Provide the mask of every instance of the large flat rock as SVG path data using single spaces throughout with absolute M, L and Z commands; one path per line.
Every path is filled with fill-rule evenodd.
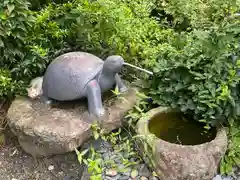
M 100 121 L 102 127 L 108 132 L 118 128 L 122 125 L 122 120 L 128 110 L 132 109 L 137 100 L 136 93 L 137 88 L 130 88 L 130 90 L 121 96 L 125 98 L 119 98 L 113 99 L 108 97 L 104 97 L 104 106 L 106 110 L 106 114 L 101 120 L 90 117 L 86 107 L 87 107 L 86 101 L 67 102 L 53 105 L 52 107 L 45 105 L 36 100 L 32 100 L 26 97 L 17 97 L 12 103 L 8 111 L 7 117 L 9 126 L 14 134 L 16 135 L 21 146 L 25 151 L 33 156 L 47 156 L 55 154 L 60 154 L 72 151 L 83 144 L 91 135 L 91 124 L 96 120 Z

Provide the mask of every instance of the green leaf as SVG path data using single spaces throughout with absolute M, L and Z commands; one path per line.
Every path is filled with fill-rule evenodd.
M 8 4 L 7 7 L 10 14 L 14 9 L 15 8 L 14 4 Z
M 4 47 L 4 44 L 2 40 L 0 38 L 0 47 Z
M 85 159 L 83 159 L 84 164 L 87 165 L 88 165 L 88 161 Z
M 7 18 L 6 14 L 0 12 L 0 19 L 4 20 L 8 19 Z
M 82 156 L 84 156 L 89 150 L 90 149 L 86 149 L 81 152 Z
M 97 140 L 100 136 L 100 134 L 98 132 L 94 131 L 93 130 L 93 135 L 95 140 Z

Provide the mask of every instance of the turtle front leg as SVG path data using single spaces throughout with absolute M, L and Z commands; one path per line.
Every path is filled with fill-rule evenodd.
M 120 76 L 118 75 L 120 74 L 116 74 L 115 76 L 115 80 L 120 92 L 122 93 L 127 91 L 128 89 L 123 82 Z
M 99 117 L 103 116 L 105 112 L 104 108 L 102 104 L 102 96 L 101 89 L 97 81 L 95 80 L 91 80 L 87 85 L 87 94 L 88 104 L 88 108 L 90 115 L 94 115 L 99 118 Z

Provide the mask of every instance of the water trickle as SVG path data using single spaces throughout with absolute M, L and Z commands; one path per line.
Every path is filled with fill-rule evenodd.
M 126 65 L 134 68 L 142 71 L 147 73 L 151 75 L 153 75 L 153 72 L 147 70 L 136 66 L 125 62 L 124 65 Z

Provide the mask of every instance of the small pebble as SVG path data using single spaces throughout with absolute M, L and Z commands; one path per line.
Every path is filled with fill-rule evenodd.
M 63 175 L 64 173 L 65 172 L 61 171 L 57 173 L 60 175 Z
M 12 180 L 16 180 L 18 179 L 12 178 Z
M 120 176 L 122 177 L 118 180 L 129 180 L 130 177 L 128 176 Z
M 144 176 L 141 176 L 140 180 L 148 180 L 148 178 Z
M 121 164 L 122 162 L 120 158 L 116 158 L 115 161 L 116 163 Z
M 149 179 L 152 180 L 158 180 L 158 178 L 154 176 L 153 176 Z
M 150 177 L 151 175 L 151 173 L 148 168 L 147 165 L 144 164 L 140 166 L 139 171 L 139 176 Z
M 51 164 L 48 168 L 49 171 L 52 171 L 54 168 L 53 164 L 52 166 Z
M 117 175 L 117 171 L 114 169 L 108 169 L 110 170 L 106 170 L 106 174 L 107 176 L 111 176 L 112 177 Z
M 107 179 L 105 180 L 120 180 L 121 178 L 121 177 L 118 173 L 116 176 L 112 177 L 106 176 L 107 177 L 103 180 Z
M 221 175 L 217 175 L 212 179 L 215 180 L 222 180 L 222 179 Z
M 233 177 L 227 176 L 229 177 L 223 177 L 222 180 L 233 180 Z
M 131 174 L 131 169 L 130 168 L 128 169 L 123 173 L 125 176 L 129 176 L 130 178 Z
M 103 156 L 104 160 L 109 160 L 110 158 L 108 154 L 104 154 Z
M 131 178 L 133 178 L 133 179 L 137 177 L 138 175 L 138 171 L 137 170 L 133 170 L 131 173 Z

